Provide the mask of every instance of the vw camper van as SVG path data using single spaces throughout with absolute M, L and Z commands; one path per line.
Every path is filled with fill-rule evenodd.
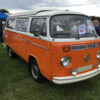
M 42 79 L 44 77 L 56 84 L 64 84 L 76 82 L 88 79 L 99 74 L 100 72 L 100 40 L 98 35 L 97 35 L 91 20 L 88 16 L 77 12 L 74 12 L 66 10 L 39 10 L 30 12 L 11 15 L 7 20 L 5 31 L 5 42 L 7 47 L 8 53 L 11 58 L 15 57 L 15 55 L 17 55 L 24 59 L 28 64 L 28 69 L 35 81 L 40 82 Z

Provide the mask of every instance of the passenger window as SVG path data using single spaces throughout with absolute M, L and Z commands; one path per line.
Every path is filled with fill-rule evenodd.
M 33 18 L 35 19 L 32 19 L 30 30 L 30 33 L 34 34 L 36 36 L 43 35 L 41 36 L 46 36 L 47 32 L 47 29 L 46 22 L 47 24 L 46 19 L 42 18 L 41 19 L 37 18 Z
M 14 29 L 15 23 L 15 18 L 11 18 L 7 20 L 6 27 L 12 29 Z
M 16 26 L 15 29 L 19 31 L 26 32 L 27 32 L 28 20 L 28 18 L 24 19 L 26 18 L 18 18 L 16 22 Z

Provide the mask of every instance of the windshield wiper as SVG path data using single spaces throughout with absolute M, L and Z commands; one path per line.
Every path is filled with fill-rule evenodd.
M 72 36 L 75 37 L 73 38 L 80 39 L 80 36 L 78 34 L 77 36 Z
M 93 36 L 96 38 L 99 37 L 95 34 L 90 33 L 87 33 L 80 35 L 80 37 L 83 36 L 90 36 L 88 35 Z
M 70 33 L 60 33 L 62 34 L 58 33 L 57 34 L 53 34 L 53 36 L 62 35 L 70 35 Z
M 64 39 L 64 37 L 67 38 L 71 38 L 72 37 L 70 33 L 59 33 L 51 35 L 56 38 L 60 36 L 62 37 L 62 35 Z
M 95 34 L 89 33 L 85 33 L 88 34 L 97 38 L 98 36 Z
M 80 35 L 76 34 L 71 34 L 72 38 L 80 39 Z
M 61 33 L 57 34 L 59 33 L 55 34 L 53 34 L 53 36 L 62 35 L 66 36 L 66 38 L 73 38 L 80 39 L 80 36 L 78 35 L 73 35 L 70 33 L 65 33 L 59 34 Z

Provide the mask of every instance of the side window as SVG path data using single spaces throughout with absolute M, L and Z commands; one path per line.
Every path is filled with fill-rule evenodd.
M 28 22 L 28 18 L 18 18 L 16 22 L 16 26 L 15 29 L 19 31 L 26 32 L 27 30 Z
M 15 18 L 11 18 L 7 20 L 6 27 L 12 29 L 14 29 L 15 23 Z
M 36 36 L 40 35 L 45 36 L 46 36 L 47 32 L 47 25 L 46 27 L 47 23 L 46 25 L 46 19 L 42 18 L 33 18 L 31 23 L 30 32 L 31 33 L 35 35 Z
M 19 31 L 21 30 L 21 19 L 17 19 L 15 29 Z

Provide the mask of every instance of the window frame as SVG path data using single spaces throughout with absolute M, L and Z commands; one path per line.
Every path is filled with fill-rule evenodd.
M 47 22 L 47 18 L 43 17 L 34 17 L 32 18 L 31 19 L 30 26 L 29 30 L 30 34 L 34 34 L 31 32 L 31 28 L 32 22 L 34 19 L 44 19 L 43 25 L 42 27 L 42 31 L 43 33 L 43 28 L 45 24 L 46 24 L 46 27 L 47 25 L 46 20 Z M 47 28 L 46 29 L 46 35 L 39 34 L 41 35 L 39 36 L 47 37 Z
M 83 16 L 89 18 L 91 20 L 91 18 L 88 16 L 87 15 L 81 15 L 81 14 L 57 14 L 57 15 L 54 15 L 50 17 L 50 20 L 49 20 L 49 31 L 50 31 L 50 36 L 51 38 L 59 38 L 59 37 L 53 37 L 52 33 L 51 33 L 51 21 L 53 17 L 55 17 L 55 16 L 60 16 L 60 15 L 67 15 L 68 17 L 69 15 Z M 64 39 L 63 37 L 62 39 Z M 65 38 L 65 39 L 67 39 Z M 60 37 L 61 38 L 61 37 Z
M 18 31 L 23 32 L 27 32 L 28 31 L 29 19 L 28 17 L 17 17 L 16 19 L 15 30 Z M 26 20 L 27 18 L 27 26 L 25 31 L 21 30 L 23 29 L 20 30 L 16 29 L 16 27 L 18 19 L 20 20 L 25 19 Z
M 14 30 L 15 29 L 16 21 L 16 17 L 11 17 L 7 19 L 6 22 L 6 28 Z M 8 25 L 9 20 L 13 19 L 14 19 L 14 24 L 13 28 L 9 27 L 8 26 Z

